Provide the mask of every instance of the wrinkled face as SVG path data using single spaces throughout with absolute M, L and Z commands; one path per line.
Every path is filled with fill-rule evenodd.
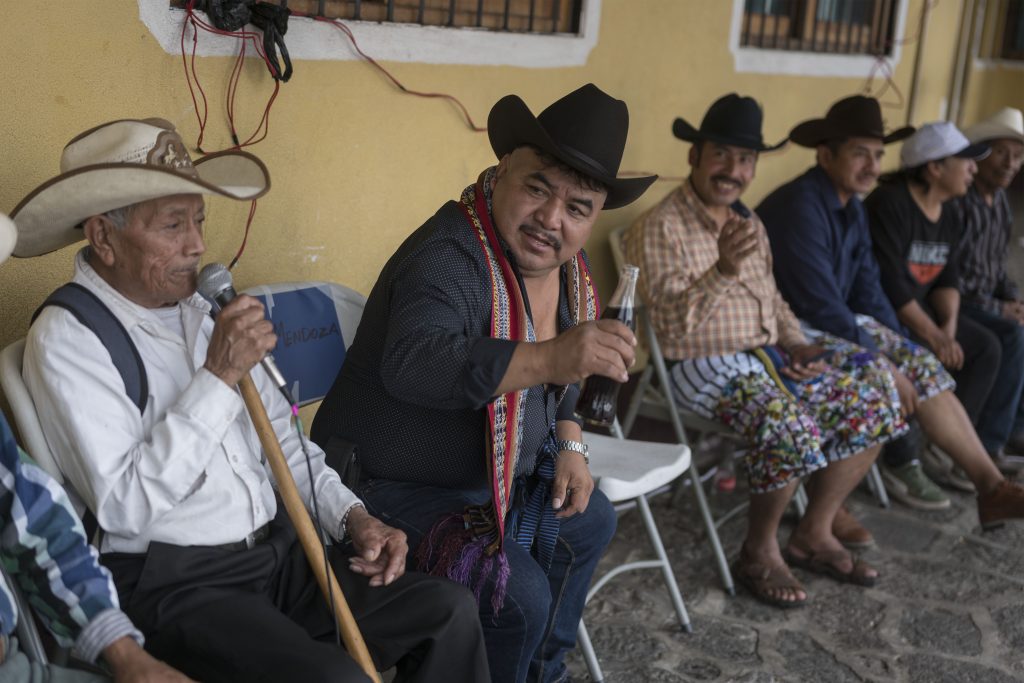
M 975 160 L 952 156 L 936 162 L 932 162 L 928 165 L 933 169 L 933 182 L 936 188 L 949 197 L 960 197 L 966 194 L 972 182 L 977 171 L 977 164 Z
M 692 146 L 689 155 L 689 162 L 691 166 L 691 180 L 694 188 L 707 207 L 726 207 L 737 201 L 755 176 L 757 152 L 749 149 L 707 141 Z
M 174 304 L 196 292 L 197 271 L 205 246 L 202 235 L 205 209 L 202 195 L 188 194 L 165 197 L 136 205 L 125 228 L 117 228 L 105 217 L 98 218 L 107 224 L 101 229 L 103 237 L 90 238 L 94 254 L 101 262 L 97 269 L 112 286 L 133 302 L 148 308 L 155 308 Z
M 559 267 L 583 247 L 604 204 L 607 192 L 587 188 L 566 172 L 545 162 L 531 147 L 521 147 L 502 158 L 498 166 L 493 193 L 493 211 L 496 230 L 509 247 L 524 278 L 542 276 Z
M 1013 139 L 999 139 L 990 142 L 991 152 L 989 156 L 977 163 L 977 180 L 992 190 L 1008 187 L 1024 163 L 1024 143 Z
M 881 161 L 884 154 L 884 146 L 881 140 L 874 138 L 864 138 L 859 137 L 848 139 L 840 145 L 835 153 L 827 146 L 823 145 L 819 147 L 818 161 L 831 180 L 841 198 L 845 200 L 856 194 L 865 194 L 873 188 L 881 172 Z

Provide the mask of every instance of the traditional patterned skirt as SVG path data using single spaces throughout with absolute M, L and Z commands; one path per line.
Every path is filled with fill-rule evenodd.
M 826 370 L 815 379 L 782 385 L 771 376 L 777 373 L 751 352 L 684 360 L 673 367 L 671 375 L 674 395 L 679 404 L 703 417 L 724 424 L 742 436 L 751 446 L 745 457 L 751 492 L 764 493 L 787 486 L 794 480 L 873 446 L 881 445 L 904 434 L 908 428 L 902 416 L 897 392 L 887 360 L 849 342 L 814 330 L 815 342 L 833 352 Z

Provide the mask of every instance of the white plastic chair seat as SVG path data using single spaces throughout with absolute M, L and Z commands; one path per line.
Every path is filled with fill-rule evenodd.
M 681 444 L 671 444 L 622 439 L 587 432 L 586 438 L 590 451 L 590 470 L 598 482 L 597 487 L 615 504 L 644 495 L 671 482 L 686 472 L 690 465 L 691 455 L 689 447 Z

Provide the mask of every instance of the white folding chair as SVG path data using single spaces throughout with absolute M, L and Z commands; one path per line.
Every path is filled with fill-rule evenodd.
M 660 568 L 682 631 L 692 632 L 690 621 L 673 571 L 647 500 L 648 496 L 669 488 L 669 484 L 691 467 L 690 450 L 686 445 L 645 442 L 625 439 L 617 421 L 612 426 L 615 438 L 588 432 L 585 437 L 590 449 L 590 469 L 598 487 L 619 511 L 635 507 L 639 510 L 657 559 L 627 562 L 614 567 L 594 582 L 587 595 L 588 601 L 614 577 L 624 572 L 640 569 Z M 592 679 L 596 682 L 605 680 L 585 625 L 582 618 L 578 627 L 577 638 Z

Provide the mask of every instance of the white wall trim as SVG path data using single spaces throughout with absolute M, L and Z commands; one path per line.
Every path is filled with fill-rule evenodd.
M 979 70 L 998 70 L 1002 69 L 1018 71 L 1024 71 L 1024 60 L 1016 60 L 993 58 L 988 59 L 976 58 L 973 61 L 973 66 Z
M 600 26 L 601 0 L 585 0 L 582 11 L 580 35 L 543 35 L 500 32 L 466 28 L 456 29 L 405 24 L 384 24 L 372 22 L 347 21 L 346 25 L 350 28 L 363 51 L 378 60 L 440 64 L 461 64 L 549 68 L 584 65 L 597 41 Z M 322 22 L 296 17 L 290 20 L 286 41 L 291 57 L 296 60 L 355 60 L 360 58 L 340 31 Z M 138 0 L 140 18 L 167 53 L 181 55 L 181 32 L 185 11 L 169 9 L 167 0 Z M 238 42 L 236 38 L 217 36 L 204 32 L 200 34 L 196 55 L 205 56 L 232 56 L 237 54 Z M 191 53 L 191 28 L 186 35 L 186 50 Z
M 752 73 L 794 75 L 813 77 L 867 77 L 876 63 L 876 58 L 869 55 L 842 55 L 745 47 L 740 46 L 741 27 L 744 14 L 744 0 L 733 0 L 733 10 L 729 38 L 729 47 L 734 59 L 734 68 L 737 73 Z M 901 37 L 905 35 L 906 18 L 908 1 L 902 0 L 898 2 L 895 30 L 895 35 Z M 891 56 L 886 59 L 894 69 L 901 62 L 902 46 L 897 42 Z

